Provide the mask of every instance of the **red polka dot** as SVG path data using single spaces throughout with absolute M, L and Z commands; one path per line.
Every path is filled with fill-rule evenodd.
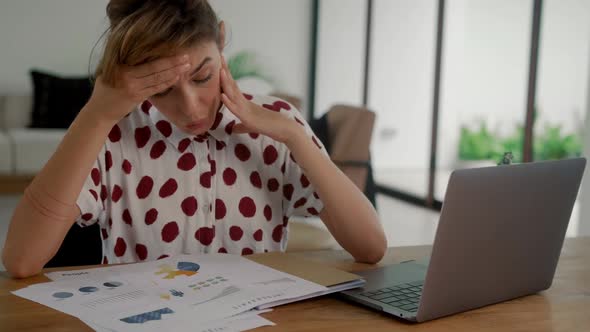
M 283 225 L 277 225 L 274 229 L 272 233 L 272 237 L 274 241 L 278 243 L 282 241 L 281 240 L 283 235 Z
M 216 199 L 215 204 L 215 216 L 216 220 L 219 220 L 224 218 L 226 214 L 226 207 L 224 202 L 220 199 Z
M 115 185 L 113 188 L 111 196 L 112 201 L 116 203 L 119 201 L 122 196 L 123 192 L 121 187 L 119 185 Z
M 166 148 L 166 143 L 162 140 L 160 140 L 158 141 L 152 145 L 152 147 L 150 151 L 150 155 L 151 159 L 157 159 L 165 152 Z
M 105 228 L 101 228 L 101 236 L 103 240 L 108 238 L 108 233 L 106 229 Z
M 179 229 L 178 225 L 175 221 L 171 221 L 164 226 L 161 232 L 161 236 L 163 241 L 169 243 L 175 240 L 177 237 L 179 233 Z
M 200 184 L 205 188 L 210 188 L 211 186 L 211 172 L 206 172 L 200 175 Z
M 274 163 L 277 159 L 278 157 L 278 153 L 275 147 L 271 145 L 269 145 L 264 149 L 263 154 L 263 158 L 266 165 L 270 165 Z
M 169 122 L 164 120 L 161 120 L 156 123 L 156 128 L 161 132 L 164 137 L 168 137 L 170 136 L 172 132 L 172 128 Z
M 279 112 L 281 110 L 279 109 L 278 108 L 273 105 L 275 104 L 263 104 L 262 106 L 267 109 L 275 112 Z
M 317 199 L 320 199 L 319 194 L 318 196 L 317 192 L 313 192 L 313 196 Z
M 280 109 L 284 109 L 288 111 L 291 110 L 291 106 L 287 103 L 281 100 L 278 100 L 273 103 L 274 106 L 280 110 Z
M 90 221 L 93 217 L 93 214 L 91 213 L 86 213 L 82 215 L 81 218 L 86 221 Z
M 284 227 L 288 227 L 287 226 L 289 222 L 289 218 L 287 216 L 283 216 L 283 222 L 282 226 Z
M 126 243 L 124 239 L 120 237 L 118 237 L 115 245 L 114 252 L 117 257 L 120 257 L 124 255 L 127 247 Z
M 264 215 L 267 221 L 271 221 L 272 217 L 272 210 L 270 206 L 268 205 L 267 204 L 264 208 L 263 213 L 264 211 Z
M 109 227 L 113 228 L 112 227 L 112 218 L 109 217 L 108 223 Z
M 153 208 L 149 210 L 148 210 L 145 215 L 145 223 L 146 225 L 150 225 L 154 223 L 157 219 L 158 215 L 158 211 L 154 208 Z
M 181 204 L 181 208 L 184 214 L 188 216 L 193 216 L 196 212 L 198 208 L 198 203 L 196 197 L 193 196 L 189 196 L 183 200 Z
M 305 125 L 301 120 L 296 117 L 294 118 L 296 122 L 297 122 L 301 125 L 305 127 Z
M 281 167 L 281 171 L 284 175 L 285 174 L 286 168 L 286 163 L 284 162 Z
M 226 145 L 225 142 L 221 141 L 216 141 L 216 148 L 218 151 L 223 149 Z
M 216 164 L 215 160 L 210 160 L 209 163 L 210 163 L 210 167 L 212 176 L 216 174 Z
M 97 202 L 98 200 L 98 195 L 96 191 L 92 189 L 89 189 L 89 191 L 95 199 Z
M 262 188 L 262 183 L 260 175 L 257 171 L 253 171 L 250 176 L 250 180 L 253 186 L 257 188 Z
M 163 259 L 169 257 L 169 255 L 165 254 L 164 254 L 160 256 L 156 259 L 158 260 Z
M 218 253 L 227 253 L 227 250 L 223 247 L 222 247 L 218 249 Z
M 148 254 L 146 245 L 141 244 L 136 244 L 135 250 L 137 255 L 140 260 L 144 260 L 146 259 Z
M 242 255 L 249 255 L 253 254 L 253 250 L 250 248 L 243 248 L 242 253 Z
M 111 130 L 109 133 L 108 137 L 110 141 L 114 143 L 119 141 L 121 138 L 121 131 L 118 125 L 115 125 Z
M 308 187 L 310 183 L 306 176 L 303 173 L 300 178 L 300 182 L 303 188 L 307 188 Z
M 208 134 L 204 134 L 200 135 L 196 135 L 198 136 L 194 137 L 194 140 L 200 143 L 202 143 L 206 141 L 208 137 Z
M 132 218 L 128 209 L 125 209 L 122 215 L 122 218 L 125 223 L 131 226 L 132 224 Z
M 95 186 L 98 186 L 100 183 L 100 176 L 101 178 L 100 172 L 97 168 L 93 168 L 91 171 L 91 177 L 93 182 Z
M 130 174 L 132 170 L 132 166 L 130 162 L 126 159 L 125 159 L 122 164 L 122 168 L 123 170 L 126 174 Z
M 273 178 L 270 178 L 267 183 L 267 187 L 270 192 L 276 192 L 279 188 L 279 183 L 277 179 Z
M 318 141 L 315 136 L 312 136 L 312 140 L 317 147 L 321 150 L 321 147 L 319 143 L 318 142 Z
M 101 188 L 100 197 L 102 201 L 104 201 L 106 200 L 108 196 L 107 189 L 105 185 L 102 185 Z
M 177 166 L 180 170 L 187 171 L 188 171 L 194 168 L 196 164 L 196 160 L 194 155 L 191 153 L 185 153 L 178 159 Z
M 253 139 L 257 139 L 259 136 L 259 134 L 257 133 L 249 133 L 248 135 Z
M 253 98 L 253 96 L 249 94 L 245 93 L 243 93 L 243 96 L 248 100 L 252 100 Z
M 311 207 L 307 209 L 307 211 L 310 215 L 314 215 L 315 216 L 319 215 L 319 213 L 315 208 Z
M 136 144 L 138 148 L 142 148 L 146 145 L 149 140 L 151 135 L 151 131 L 149 127 L 145 125 L 145 127 L 136 128 L 135 133 L 135 138 Z
M 253 217 L 255 214 L 256 210 L 256 206 L 252 198 L 248 197 L 244 197 L 240 200 L 239 205 L 239 210 L 242 215 L 247 218 Z
M 103 259 L 102 264 L 108 264 L 108 258 L 105 256 L 103 256 Z
M 236 122 L 237 121 L 233 120 L 227 124 L 225 128 L 225 132 L 229 135 L 231 135 L 233 131 L 233 128 Z
M 308 201 L 307 200 L 304 196 L 303 198 L 301 198 L 295 202 L 294 207 L 295 208 L 297 208 L 301 206 L 306 205 L 304 204 Z
M 223 179 L 225 184 L 229 186 L 233 185 L 235 183 L 237 176 L 236 172 L 231 168 L 230 169 L 229 167 L 225 169 L 223 173 Z
M 173 195 L 176 191 L 178 187 L 177 181 L 171 178 L 170 178 L 163 184 L 159 191 L 159 195 L 161 198 L 165 198 L 170 196 Z
M 248 148 L 243 144 L 237 144 L 235 148 L 235 154 L 238 159 L 243 162 L 247 161 L 250 158 L 251 154 Z
M 224 115 L 220 112 L 217 112 L 216 115 L 216 117 L 212 126 L 210 129 L 211 130 L 215 130 L 219 125 L 222 120 L 223 116 Z
M 258 229 L 253 235 L 253 238 L 257 241 L 259 242 L 262 241 L 263 235 L 263 231 L 262 229 Z
M 287 200 L 291 200 L 292 199 L 292 195 L 294 190 L 294 188 L 292 184 L 287 184 L 283 186 L 283 195 Z
M 141 108 L 144 113 L 149 115 L 149 111 L 152 106 L 152 105 L 149 101 L 145 100 L 141 105 Z
M 202 244 L 206 246 L 210 245 L 212 243 L 213 239 L 215 236 L 215 227 L 200 227 L 195 233 L 195 238 Z
M 136 189 L 136 193 L 138 197 L 138 198 L 143 199 L 147 197 L 151 192 L 154 183 L 152 178 L 149 176 L 146 176 L 142 177 Z
M 231 226 L 229 230 L 229 232 L 230 238 L 234 241 L 238 241 L 242 238 L 243 234 L 243 230 L 238 226 Z
M 107 150 L 105 153 L 105 168 L 107 172 L 109 171 L 113 164 L 112 156 L 110 151 Z
M 178 145 L 178 149 L 181 153 L 185 151 L 190 144 L 191 142 L 190 138 L 185 138 L 179 142 Z

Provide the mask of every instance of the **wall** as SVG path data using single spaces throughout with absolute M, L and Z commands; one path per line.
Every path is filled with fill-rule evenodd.
M 27 94 L 32 92 L 28 72 L 31 67 L 41 68 L 65 75 L 84 75 L 88 73 L 89 58 L 92 47 L 106 28 L 105 8 L 108 0 L 54 0 L 48 1 L 26 0 L 0 2 L 0 52 L 2 61 L 0 63 L 0 94 Z M 229 29 L 229 43 L 226 54 L 230 55 L 240 50 L 248 49 L 258 54 L 260 62 L 275 80 L 277 88 L 299 96 L 306 100 L 307 94 L 310 45 L 311 0 L 210 0 L 221 19 L 225 20 Z

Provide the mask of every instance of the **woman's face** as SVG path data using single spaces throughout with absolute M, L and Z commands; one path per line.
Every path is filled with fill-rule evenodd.
M 177 127 L 188 134 L 197 135 L 204 133 L 212 126 L 221 104 L 220 72 L 221 66 L 221 55 L 220 50 L 215 42 L 204 42 L 199 45 L 185 50 L 181 54 L 188 53 L 191 68 L 182 75 L 175 85 L 164 91 L 149 98 L 149 101 Z

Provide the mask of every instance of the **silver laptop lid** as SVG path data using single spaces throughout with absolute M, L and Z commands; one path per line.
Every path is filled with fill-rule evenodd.
M 551 285 L 569 221 L 586 163 L 584 158 L 566 160 L 521 164 L 454 171 L 450 178 L 443 206 L 417 316 L 418 321 L 428 320 L 537 292 L 546 289 Z

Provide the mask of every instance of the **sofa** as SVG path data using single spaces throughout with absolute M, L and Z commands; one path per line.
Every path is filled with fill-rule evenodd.
M 4 179 L 30 177 L 34 176 L 44 165 L 53 153 L 61 140 L 65 134 L 66 129 L 56 129 L 28 128 L 31 119 L 32 101 L 31 96 L 25 96 L 5 95 L 0 97 L 0 176 Z

